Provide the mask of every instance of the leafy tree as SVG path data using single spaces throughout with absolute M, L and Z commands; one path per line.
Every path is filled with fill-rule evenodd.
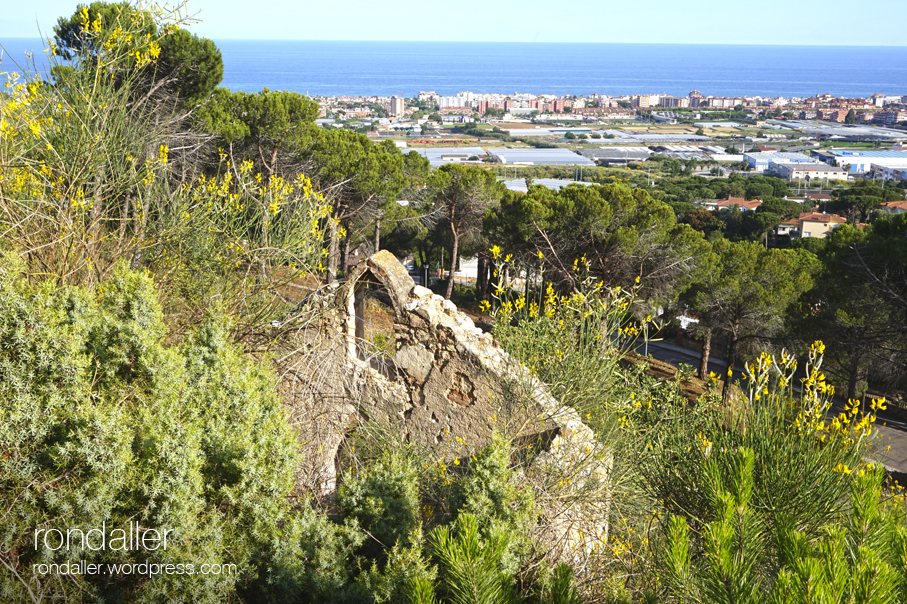
M 221 137 L 226 144 L 231 163 L 235 167 L 244 160 L 252 160 L 269 180 L 276 175 L 299 171 L 303 155 L 319 132 L 314 123 L 319 111 L 317 103 L 298 93 L 283 91 L 271 91 L 266 88 L 259 93 L 232 92 L 223 88 L 218 88 L 209 102 L 199 109 L 198 115 L 202 128 Z M 324 136 L 329 136 L 333 130 L 324 131 Z
M 156 94 L 176 99 L 182 109 L 190 109 L 210 96 L 223 77 L 223 63 L 220 51 L 211 40 L 199 38 L 184 29 L 171 25 L 161 29 L 151 12 L 139 9 L 126 2 L 114 3 L 94 2 L 87 6 L 80 3 L 76 12 L 68 18 L 60 18 L 54 28 L 56 45 L 61 55 L 68 60 L 89 60 L 106 63 L 109 70 L 121 70 L 135 66 L 141 73 L 134 91 L 146 99 Z M 124 56 L 119 65 L 109 64 L 109 58 L 118 47 L 128 47 L 132 53 Z
M 714 332 L 724 333 L 728 338 L 728 347 L 725 357 L 729 368 L 733 368 L 739 354 L 741 344 L 778 333 L 784 325 L 784 319 L 788 311 L 813 284 L 813 277 L 820 266 L 815 256 L 804 250 L 788 250 L 766 249 L 754 242 L 733 243 L 723 239 L 713 242 L 713 249 L 718 258 L 716 269 L 707 273 L 685 295 L 685 300 L 700 319 L 699 329 L 704 339 L 700 369 L 701 376 L 706 373 L 711 341 Z M 729 392 L 730 379 L 725 379 L 725 399 Z
M 904 327 L 907 313 L 907 248 L 904 244 L 905 220 L 898 216 L 893 221 L 877 220 L 870 228 L 860 229 L 847 225 L 836 228 L 828 237 L 821 255 L 824 267 L 810 295 L 814 303 L 804 311 L 799 327 L 804 338 L 821 337 L 828 341 L 827 371 L 846 387 L 848 399 L 857 397 L 869 379 L 892 386 L 901 382 L 907 360 L 907 331 Z
M 845 118 L 844 123 L 847 124 L 855 124 L 857 120 L 856 118 L 856 114 L 854 110 L 855 109 L 850 109 L 846 115 Z
M 793 201 L 771 196 L 764 198 L 761 206 L 755 212 L 769 212 L 778 215 L 781 220 L 788 220 L 799 216 L 803 208 L 803 205 Z
M 898 200 L 905 198 L 903 191 L 893 186 L 881 186 L 876 182 L 868 180 L 861 180 L 849 187 L 837 189 L 833 192 L 834 200 L 831 206 L 833 211 L 840 212 L 846 215 L 851 223 L 855 223 L 859 220 L 866 220 L 871 216 L 872 212 L 880 207 L 883 202 Z
M 508 194 L 502 201 L 500 209 L 490 213 L 485 222 L 486 237 L 510 251 L 530 258 L 543 253 L 546 277 L 565 290 L 574 290 L 578 284 L 574 264 L 585 257 L 592 276 L 608 285 L 630 286 L 640 276 L 643 294 L 651 300 L 665 303 L 672 300 L 683 290 L 698 271 L 705 268 L 709 248 L 701 235 L 685 224 L 678 224 L 673 210 L 667 205 L 652 198 L 646 191 L 620 184 L 597 186 L 569 186 L 556 193 L 540 185 L 531 187 L 528 194 Z
M 425 216 L 431 211 L 425 207 L 426 190 L 425 183 L 430 171 L 429 161 L 423 156 L 413 150 L 403 156 L 403 172 L 404 184 L 398 195 L 404 200 L 405 204 L 398 203 L 394 200 L 388 199 L 374 213 L 375 236 L 373 249 L 374 253 L 381 249 L 381 242 L 385 234 L 395 233 L 407 239 L 399 241 L 404 248 L 397 247 L 395 253 L 399 258 L 408 255 L 413 248 L 413 239 L 427 231 L 423 222 L 429 219 Z M 402 224 L 402 228 L 397 228 Z
M 432 187 L 436 191 L 435 202 L 442 217 L 441 228 L 449 229 L 452 240 L 449 277 L 445 297 L 449 300 L 453 290 L 454 276 L 457 267 L 458 255 L 461 238 L 477 234 L 481 226 L 484 213 L 498 203 L 504 191 L 503 185 L 499 184 L 493 173 L 480 167 L 454 164 L 449 164 L 442 167 L 434 173 Z
M 761 182 L 754 179 L 748 179 L 745 189 L 745 197 L 747 200 L 760 199 L 774 194 L 774 187 L 769 183 Z
M 711 211 L 701 208 L 695 208 L 686 212 L 683 218 L 683 222 L 689 225 L 694 229 L 701 232 L 706 236 L 714 232 L 723 230 L 725 225 L 719 217 L 717 211 Z
M 407 183 L 405 172 L 407 165 L 414 176 L 417 165 L 424 172 L 427 162 L 422 158 L 410 153 L 405 157 L 389 139 L 376 144 L 363 135 L 345 130 L 335 130 L 322 133 L 316 140 L 311 150 L 313 178 L 329 193 L 332 200 L 331 241 L 328 268 L 329 275 L 334 275 L 339 261 L 347 262 L 354 228 L 363 232 L 373 226 L 371 220 L 390 204 L 396 201 L 397 196 Z M 345 247 L 341 258 L 338 248 L 341 230 L 346 231 Z

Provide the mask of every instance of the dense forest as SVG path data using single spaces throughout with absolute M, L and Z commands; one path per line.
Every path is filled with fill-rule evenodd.
M 880 397 L 858 406 L 865 391 L 907 388 L 907 215 L 881 212 L 882 202 L 904 198 L 903 183 L 860 182 L 838 188 L 823 209 L 848 219 L 824 240 L 784 240 L 770 231 L 808 206 L 791 201 L 787 182 L 764 177 L 703 178 L 668 165 L 654 186 L 608 172 L 556 192 L 530 183 L 526 194 L 506 190 L 488 165 L 449 165 L 432 171 L 423 156 L 349 130 L 319 128 L 317 103 L 298 93 L 264 90 L 253 94 L 220 89 L 223 61 L 214 43 L 191 34 L 184 6 L 147 10 L 124 3 L 94 2 L 59 20 L 46 46 L 51 68 L 45 79 L 29 65 L 6 77 L 0 104 L 0 602 L 407 602 L 415 603 L 830 602 L 907 602 L 907 535 L 904 491 L 878 463 L 876 413 L 894 405 Z M 317 358 L 317 332 L 331 292 L 356 260 L 380 249 L 452 272 L 464 256 L 480 258 L 475 289 L 439 281 L 437 292 L 483 312 L 499 345 L 589 427 L 594 440 L 569 463 L 534 464 L 545 455 L 518 439 L 502 416 L 480 447 L 456 437 L 456 448 L 419 446 L 379 419 L 364 418 L 346 434 L 335 491 L 322 493 L 302 477 L 320 443 L 306 440 L 306 429 L 324 427 L 314 408 L 292 408 L 285 389 L 293 358 Z M 689 331 L 702 345 L 703 366 L 657 374 L 633 351 L 642 340 L 674 332 L 679 314 L 698 319 Z M 115 527 L 177 531 L 168 548 L 98 548 L 61 542 L 68 528 Z M 567 552 L 550 541 L 551 517 L 578 508 L 607 529 L 586 547 Z M 230 572 L 43 572 L 83 563 L 229 568 Z M 755 212 L 705 211 L 693 202 L 728 197 L 763 200 Z M 706 369 L 710 349 L 722 355 L 732 370 L 721 377 Z M 316 366 L 290 376 L 304 385 L 326 369 Z M 512 384 L 501 384 L 501 400 L 528 396 Z M 393 335 L 374 335 L 375 358 L 393 356 L 381 344 Z M 830 409 L 836 389 L 848 400 L 843 412 Z M 592 465 L 607 467 L 607 480 L 590 481 Z

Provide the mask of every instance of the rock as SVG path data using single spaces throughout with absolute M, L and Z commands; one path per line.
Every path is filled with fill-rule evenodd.
M 434 293 L 429 289 L 420 285 L 415 285 L 411 292 L 411 297 L 418 299 L 424 298 L 432 295 Z
M 420 345 L 403 345 L 397 352 L 394 358 L 396 365 L 405 371 L 418 382 L 424 382 L 431 368 L 432 363 L 434 359 L 432 353 Z

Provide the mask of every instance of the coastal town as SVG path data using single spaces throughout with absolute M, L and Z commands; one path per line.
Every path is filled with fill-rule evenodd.
M 904 180 L 907 174 L 907 96 L 873 94 L 863 98 L 844 98 L 821 93 L 809 98 L 713 97 L 694 90 L 684 97 L 650 94 L 615 97 L 604 95 L 566 96 L 461 92 L 455 96 L 442 96 L 432 91 L 422 91 L 413 97 L 318 97 L 321 127 L 355 129 L 374 139 L 393 139 L 398 147 L 423 153 L 435 167 L 452 162 L 480 162 L 514 166 L 631 166 L 655 157 L 701 161 L 713 177 L 738 172 L 763 173 L 805 183 L 853 180 L 859 178 Z
M 461 92 L 454 96 L 443 96 L 433 91 L 421 91 L 412 100 L 401 97 L 316 97 L 322 108 L 322 115 L 341 115 L 346 119 L 383 117 L 420 119 L 412 114 L 423 113 L 426 108 L 435 108 L 441 116 L 464 116 L 468 118 L 480 118 L 487 115 L 538 116 L 542 114 L 556 115 L 560 119 L 587 121 L 591 119 L 606 120 L 628 119 L 651 111 L 700 109 L 704 111 L 731 110 L 745 117 L 769 117 L 853 124 L 873 124 L 889 126 L 907 122 L 907 96 L 876 94 L 863 98 L 845 98 L 822 93 L 810 98 L 782 97 L 720 97 L 704 95 L 696 89 L 685 96 L 673 96 L 665 94 L 642 94 L 613 97 L 596 93 L 586 96 L 562 96 L 519 93 L 514 94 Z

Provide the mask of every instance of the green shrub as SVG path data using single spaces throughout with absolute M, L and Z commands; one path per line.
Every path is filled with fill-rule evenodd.
M 119 267 L 93 291 L 74 288 L 54 289 L 49 282 L 28 283 L 20 260 L 7 255 L 0 263 L 0 451 L 0 497 L 10 505 L 0 524 L 0 556 L 13 573 L 4 573 L 0 581 L 0 601 L 25 601 L 28 591 L 46 598 L 128 599 L 136 602 L 161 600 L 224 601 L 240 586 L 253 584 L 277 565 L 278 543 L 296 534 L 299 543 L 310 540 L 304 520 L 292 514 L 286 497 L 293 491 L 298 444 L 272 387 L 273 376 L 244 358 L 228 343 L 224 323 L 213 317 L 182 343 L 168 348 L 162 341 L 166 331 L 150 277 Z M 128 526 L 129 521 L 158 530 L 173 529 L 166 551 L 129 551 L 34 548 L 34 530 Z M 31 564 L 81 561 L 105 563 L 237 564 L 237 573 L 216 575 L 84 575 L 57 582 L 33 573 Z M 303 554 L 297 549 L 284 553 L 284 565 Z
M 512 577 L 519 571 L 529 549 L 529 530 L 534 520 L 534 505 L 532 491 L 526 486 L 517 485 L 516 471 L 511 467 L 511 445 L 501 434 L 494 433 L 490 443 L 470 458 L 465 465 L 463 475 L 456 483 L 452 497 L 451 508 L 458 518 L 467 513 L 477 524 L 480 535 L 485 539 L 492 539 L 492 535 L 500 535 L 507 541 L 500 555 L 501 571 Z
M 822 344 L 815 344 L 812 349 L 801 394 L 794 391 L 796 360 L 785 353 L 779 360 L 765 354 L 748 366 L 742 399 L 729 406 L 707 401 L 692 409 L 676 405 L 661 405 L 649 411 L 639 410 L 636 420 L 645 432 L 645 445 L 640 464 L 647 488 L 655 500 L 663 502 L 669 512 L 682 514 L 697 523 L 710 522 L 714 507 L 702 487 L 708 480 L 707 470 L 716 460 L 720 468 L 733 469 L 737 452 L 742 446 L 752 451 L 756 458 L 751 507 L 771 520 L 787 517 L 794 519 L 796 527 L 812 535 L 839 513 L 850 482 L 842 469 L 858 467 L 871 442 L 871 415 L 858 415 L 855 408 L 837 416 L 828 415 L 832 390 L 820 372 Z
M 391 449 L 361 472 L 348 475 L 338 489 L 337 502 L 345 518 L 356 521 L 366 532 L 368 540 L 361 550 L 362 554 L 371 559 L 383 561 L 394 546 L 410 547 L 415 544 L 409 540 L 420 526 L 420 511 L 418 473 L 413 464 L 400 453 Z
M 773 520 L 750 506 L 754 492 L 754 451 L 742 447 L 736 454 L 728 479 L 718 460 L 710 460 L 704 489 L 710 500 L 712 521 L 706 523 L 694 538 L 683 516 L 672 516 L 668 523 L 664 560 L 668 590 L 679 602 L 754 603 L 767 601 L 779 604 L 806 604 L 812 602 L 862 602 L 868 604 L 891 604 L 904 601 L 907 591 L 907 532 L 903 505 L 882 495 L 883 468 L 869 466 L 849 476 L 849 495 L 839 517 L 823 525 L 815 537 L 797 528 L 795 519 L 784 514 Z
M 467 513 L 462 513 L 451 527 L 443 526 L 435 528 L 430 537 L 434 552 L 440 562 L 442 573 L 442 590 L 450 604 L 509 604 L 513 598 L 509 587 L 509 576 L 501 571 L 502 560 L 509 544 L 507 535 L 497 530 L 490 531 L 485 538 L 480 536 L 479 523 L 476 517 Z

